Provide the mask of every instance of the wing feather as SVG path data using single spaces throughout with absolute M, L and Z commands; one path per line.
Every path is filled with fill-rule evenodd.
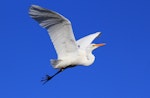
M 71 22 L 63 16 L 59 14 L 56 12 L 49 10 L 46 9 L 36 5 L 32 5 L 30 8 L 29 12 L 30 16 L 38 22 L 42 27 L 46 28 L 50 37 L 52 41 L 58 56 L 58 58 L 62 58 L 63 57 L 68 55 L 66 54 L 73 53 L 78 49 L 75 39 L 72 29 Z

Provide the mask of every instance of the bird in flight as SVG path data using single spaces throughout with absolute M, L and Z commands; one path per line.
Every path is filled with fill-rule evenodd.
M 36 5 L 31 5 L 30 9 L 29 10 L 29 15 L 39 23 L 42 27 L 47 29 L 48 33 L 56 51 L 57 55 L 57 59 L 51 59 L 50 62 L 53 67 L 54 68 L 60 70 L 51 76 L 47 75 L 46 76 L 45 78 L 41 80 L 44 84 L 58 74 L 64 70 L 68 68 L 70 68 L 74 67 L 78 65 L 88 66 L 92 64 L 94 62 L 95 58 L 95 57 L 92 53 L 92 51 L 99 47 L 106 45 L 105 44 L 105 43 L 96 44 L 92 43 L 93 40 L 99 36 L 100 36 L 101 32 L 97 32 L 84 37 L 78 40 L 75 40 L 74 34 L 72 28 L 71 22 L 66 18 L 60 14 L 56 12 L 46 9 Z

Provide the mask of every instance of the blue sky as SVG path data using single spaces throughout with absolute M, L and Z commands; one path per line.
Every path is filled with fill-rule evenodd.
M 150 0 L 29 0 L 2 0 L 0 6 L 0 19 L 1 23 L 0 30 L 0 46 L 1 44 L 0 53 L 0 98 L 73 98 L 150 98 L 150 25 Z M 102 35 L 93 42 L 97 43 L 106 42 L 107 46 L 97 49 L 93 52 L 96 57 L 95 63 L 88 67 L 78 67 L 66 70 L 43 86 L 40 80 L 46 74 L 52 74 L 56 72 L 56 70 L 52 68 L 48 61 L 52 58 L 56 58 L 56 54 L 46 30 L 40 27 L 37 22 L 30 18 L 28 14 L 28 9 L 31 4 L 35 4 L 58 12 L 68 18 L 72 23 L 76 39 L 80 38 L 94 32 L 101 31 Z

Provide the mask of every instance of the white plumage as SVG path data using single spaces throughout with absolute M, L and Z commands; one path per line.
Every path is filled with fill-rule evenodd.
M 42 27 L 46 28 L 56 50 L 58 58 L 57 60 L 51 60 L 51 64 L 52 64 L 54 68 L 64 69 L 69 66 L 74 66 L 79 65 L 88 66 L 92 64 L 94 62 L 95 58 L 93 54 L 92 55 L 92 51 L 98 47 L 106 45 L 104 43 L 100 44 L 91 44 L 94 39 L 100 35 L 100 32 L 99 32 L 92 34 L 91 34 L 76 41 L 74 36 L 71 24 L 71 22 L 63 16 L 57 13 L 58 12 L 51 11 L 36 5 L 32 5 L 30 8 L 29 12 L 30 16 L 38 22 Z

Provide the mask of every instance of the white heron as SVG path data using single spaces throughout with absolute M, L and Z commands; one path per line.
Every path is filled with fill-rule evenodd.
M 105 45 L 105 43 L 97 44 L 92 43 L 93 40 L 101 34 L 100 32 L 97 32 L 84 37 L 76 41 L 73 33 L 71 23 L 68 19 L 56 12 L 49 10 L 46 9 L 36 5 L 31 5 L 30 9 L 29 10 L 29 15 L 39 23 L 42 27 L 47 29 L 48 33 L 56 51 L 58 58 L 59 59 L 51 59 L 50 62 L 54 69 L 55 68 L 60 70 L 52 76 L 46 75 L 46 78 L 42 80 L 45 83 L 56 75 L 64 70 L 64 69 L 72 67 L 79 65 L 87 66 L 91 65 L 94 61 L 95 60 L 95 56 L 92 53 L 93 50 L 97 48 Z

